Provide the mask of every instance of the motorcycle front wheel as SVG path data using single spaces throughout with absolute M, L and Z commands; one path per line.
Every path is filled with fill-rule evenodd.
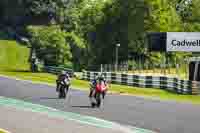
M 62 86 L 59 91 L 59 98 L 66 98 L 66 96 L 65 87 Z
M 96 103 L 97 101 L 96 106 L 99 108 L 101 105 L 101 95 L 102 94 L 98 93 L 96 95 Z

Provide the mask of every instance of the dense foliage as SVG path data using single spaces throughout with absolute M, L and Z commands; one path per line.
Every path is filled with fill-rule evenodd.
M 200 4 L 200 0 L 117 0 L 39 0 L 16 0 L 15 2 L 12 0 L 0 0 L 0 19 L 5 22 L 9 21 L 12 25 L 12 22 L 16 24 L 16 20 L 21 20 L 25 23 L 27 19 L 26 27 L 29 26 L 28 30 L 27 30 L 31 38 L 31 42 L 33 46 L 40 50 L 37 51 L 39 58 L 43 58 L 47 64 L 55 65 L 72 64 L 74 68 L 79 70 L 83 68 L 97 69 L 102 64 L 107 64 L 114 63 L 115 57 L 115 52 L 116 44 L 120 42 L 119 55 L 120 61 L 125 61 L 132 58 L 136 59 L 136 57 L 144 57 L 144 59 L 156 64 L 160 64 L 163 60 L 164 53 L 149 53 L 147 49 L 147 45 L 145 37 L 146 32 L 153 31 L 159 32 L 174 31 L 200 31 L 200 13 L 199 8 Z M 172 64 L 176 58 L 183 58 L 186 53 L 170 53 L 168 55 Z M 35 26 L 39 24 L 43 26 Z M 27 23 L 31 21 L 33 23 Z
M 36 50 L 37 56 L 39 59 L 43 59 L 45 64 L 48 65 L 56 65 L 65 64 L 70 62 L 72 57 L 69 44 L 66 42 L 64 33 L 61 31 L 59 27 L 55 26 L 51 26 L 47 27 L 48 26 L 42 27 L 35 27 L 29 26 L 31 27 L 28 27 L 29 34 L 31 35 L 31 39 L 30 41 L 32 45 L 32 48 Z

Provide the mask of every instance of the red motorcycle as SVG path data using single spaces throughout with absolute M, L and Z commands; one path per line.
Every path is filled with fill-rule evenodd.
M 107 85 L 105 83 L 101 82 L 102 83 L 97 83 L 94 91 L 93 92 L 92 96 L 93 96 L 91 99 L 91 106 L 93 107 L 97 106 L 95 107 L 100 107 L 102 102 L 102 100 L 104 97 L 107 90 Z

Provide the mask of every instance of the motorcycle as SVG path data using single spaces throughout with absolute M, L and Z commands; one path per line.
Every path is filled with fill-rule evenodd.
M 105 85 L 99 84 L 97 84 L 94 91 L 91 93 L 93 93 L 92 96 L 94 96 L 90 98 L 91 100 L 91 105 L 94 109 L 94 107 L 98 107 L 98 109 L 101 105 L 103 97 L 104 92 L 105 94 L 106 89 L 107 89 Z
M 58 92 L 58 97 L 60 98 L 64 98 L 65 99 L 69 89 L 70 81 L 66 79 L 64 80 L 66 81 L 62 81 L 61 80 L 60 85 Z

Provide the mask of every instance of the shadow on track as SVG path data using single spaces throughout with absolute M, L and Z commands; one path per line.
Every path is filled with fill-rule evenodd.
M 41 97 L 38 99 L 43 100 L 55 99 L 60 99 L 57 97 Z
M 93 108 L 90 106 L 70 106 L 73 108 Z
M 25 97 L 21 99 L 26 100 L 53 100 L 60 99 L 57 97 L 37 97 L 39 98 L 35 97 L 36 98 L 30 97 Z

